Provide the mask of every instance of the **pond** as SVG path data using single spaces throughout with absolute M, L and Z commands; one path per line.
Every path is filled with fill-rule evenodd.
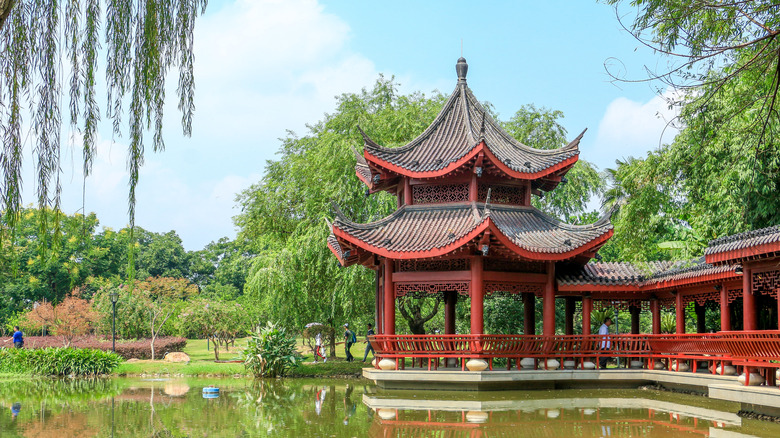
M 596 390 L 473 392 L 379 391 L 366 380 L 303 379 L 256 382 L 244 379 L 116 379 L 104 380 L 0 379 L 0 437 L 262 437 L 414 437 L 421 436 L 452 437 L 532 436 L 555 437 L 649 436 L 780 437 L 780 425 L 742 418 L 735 414 L 739 409 L 738 404 L 711 400 L 702 397 L 643 390 Z

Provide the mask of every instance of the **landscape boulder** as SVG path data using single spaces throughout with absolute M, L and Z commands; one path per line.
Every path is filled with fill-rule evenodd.
M 186 353 L 180 352 L 170 352 L 165 355 L 164 360 L 168 362 L 186 363 L 190 363 L 190 358 Z

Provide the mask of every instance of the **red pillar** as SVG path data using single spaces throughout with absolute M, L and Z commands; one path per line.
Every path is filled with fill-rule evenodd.
M 445 321 L 444 334 L 455 334 L 456 330 L 455 319 L 456 315 L 455 311 L 458 296 L 456 291 L 448 291 L 444 293 L 445 307 Z
M 591 335 L 591 325 L 592 303 L 592 296 L 583 296 L 582 301 L 582 335 Z
M 384 288 L 383 292 L 384 296 L 384 304 L 383 308 L 384 316 L 384 334 L 389 335 L 395 335 L 395 297 L 394 284 L 392 280 L 393 266 L 393 260 L 385 257 L 384 262 Z
M 483 334 L 484 329 L 483 312 L 483 258 L 479 256 L 473 256 L 471 262 L 471 281 L 470 285 L 471 305 L 471 334 Z
M 575 302 L 573 297 L 565 297 L 565 335 L 573 335 L 574 327 L 574 318 Z
M 675 297 L 676 299 L 675 307 L 676 313 L 676 334 L 685 334 L 685 311 L 682 294 L 681 295 L 678 290 Z
M 522 297 L 523 301 L 524 313 L 524 335 L 532 335 L 536 334 L 535 319 L 535 297 L 534 293 L 523 293 Z
M 743 265 L 743 330 L 756 330 L 757 328 L 756 307 L 752 287 L 751 278 L 752 280 L 751 270 L 747 267 Z
M 478 200 L 478 180 L 476 174 L 472 174 L 470 183 L 469 192 L 469 201 L 473 202 L 477 202 Z
M 652 315 L 652 334 L 661 334 L 661 320 L 660 303 L 657 298 L 650 301 L 650 308 Z
M 720 326 L 720 331 L 727 331 L 731 330 L 730 307 L 728 300 L 728 291 L 725 284 L 721 284 L 720 295 L 721 328 Z
M 548 336 L 555 335 L 555 271 L 555 266 L 554 262 L 547 262 L 547 280 L 544 291 L 543 300 L 543 335 Z
M 374 324 L 376 328 L 376 333 L 383 334 L 382 324 L 383 322 L 383 317 L 381 311 L 382 304 L 381 287 L 381 274 L 380 272 L 381 268 L 377 267 L 375 274 L 375 319 Z
M 407 205 L 413 205 L 413 199 L 412 190 L 409 177 L 405 177 L 404 180 L 404 184 L 403 188 L 404 192 L 404 203 Z
M 631 318 L 631 334 L 640 334 L 640 314 L 641 308 L 634 306 L 630 306 L 629 311 Z

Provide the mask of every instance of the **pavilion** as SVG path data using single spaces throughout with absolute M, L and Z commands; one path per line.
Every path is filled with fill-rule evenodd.
M 524 334 L 535 334 L 535 299 L 543 302 L 543 335 L 555 335 L 555 299 L 565 299 L 565 334 L 574 334 L 574 312 L 582 313 L 581 334 L 590 334 L 592 310 L 605 307 L 628 310 L 631 314 L 631 333 L 639 333 L 639 315 L 642 310 L 652 312 L 652 333 L 661 333 L 661 308 L 676 310 L 676 333 L 685 333 L 685 307 L 694 302 L 698 332 L 739 329 L 777 328 L 778 266 L 772 259 L 780 249 L 780 228 L 774 227 L 713 240 L 701 258 L 685 262 L 589 263 L 614 232 L 608 215 L 589 225 L 569 225 L 549 216 L 531 205 L 531 196 L 540 196 L 566 182 L 565 175 L 578 160 L 581 134 L 564 147 L 550 150 L 536 149 L 516 141 L 483 108 L 466 83 L 468 65 L 462 57 L 456 62 L 457 86 L 436 118 L 422 134 L 401 148 L 382 147 L 363 132 L 364 152 L 356 155 L 356 174 L 372 194 L 383 190 L 396 196 L 398 209 L 388 217 L 369 224 L 356 224 L 337 211 L 328 245 L 343 266 L 360 264 L 376 271 L 377 334 L 395 334 L 395 300 L 408 294 L 441 296 L 445 304 L 445 334 L 455 334 L 455 305 L 458 300 L 470 300 L 470 334 L 484 333 L 483 300 L 504 294 L 524 301 Z M 720 309 L 720 327 L 705 327 L 705 308 Z M 759 328 L 758 310 L 769 309 L 774 321 Z

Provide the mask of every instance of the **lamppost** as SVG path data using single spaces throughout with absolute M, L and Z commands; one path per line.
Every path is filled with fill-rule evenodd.
M 115 352 L 115 339 L 116 335 L 115 331 L 116 309 L 116 304 L 118 300 L 118 292 L 112 291 L 109 295 L 111 300 L 113 312 L 112 313 L 112 352 L 116 353 Z

